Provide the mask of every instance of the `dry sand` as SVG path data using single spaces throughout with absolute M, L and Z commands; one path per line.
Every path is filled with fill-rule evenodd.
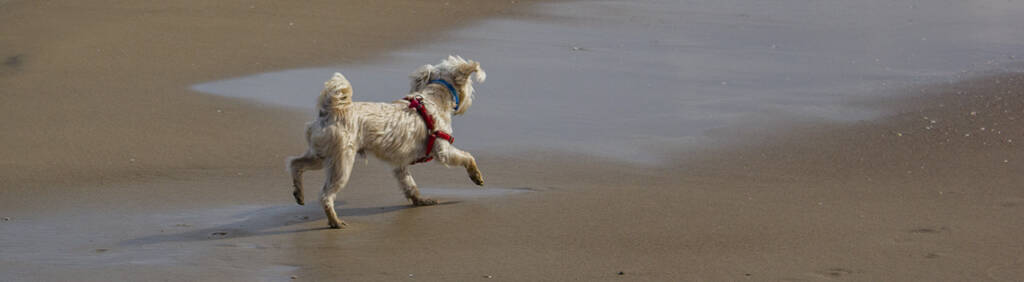
M 384 166 L 374 161 L 356 167 L 352 182 L 340 197 L 339 212 L 352 228 L 327 231 L 319 208 L 294 206 L 282 159 L 302 150 L 301 129 L 309 114 L 257 106 L 241 101 L 202 95 L 187 90 L 192 83 L 276 69 L 369 60 L 378 51 L 430 38 L 420 29 L 440 29 L 476 20 L 436 15 L 438 2 L 399 1 L 367 7 L 328 0 L 306 5 L 263 2 L 207 4 L 184 0 L 157 7 L 127 3 L 0 1 L 0 108 L 0 162 L 0 280 L 349 280 L 569 280 L 756 280 L 960 281 L 1024 279 L 1024 175 L 1024 154 L 1017 142 L 1024 142 L 1024 75 L 1008 74 L 906 90 L 912 94 L 864 104 L 891 113 L 877 120 L 852 123 L 813 123 L 788 121 L 740 126 L 711 133 L 716 139 L 749 141 L 672 154 L 677 160 L 662 166 L 637 165 L 583 155 L 538 151 L 512 155 L 476 153 L 489 183 L 489 190 L 472 190 L 463 172 L 434 165 L 416 167 L 417 181 L 442 197 L 446 205 L 409 208 Z M 480 16 L 523 16 L 518 7 L 525 3 L 452 3 L 452 14 L 470 10 Z M 306 181 L 319 183 L 321 175 L 313 172 Z M 469 190 L 502 196 L 474 195 Z

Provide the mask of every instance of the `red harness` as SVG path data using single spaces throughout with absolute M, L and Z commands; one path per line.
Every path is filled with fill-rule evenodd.
M 402 98 L 409 102 L 409 108 L 414 108 L 419 114 L 422 119 L 423 119 L 430 134 L 426 142 L 425 155 L 411 163 L 412 164 L 427 162 L 431 161 L 433 158 L 431 155 L 436 138 L 440 138 L 446 140 L 450 143 L 454 143 L 454 137 L 443 131 L 435 129 L 435 125 L 433 120 L 427 111 L 422 101 L 422 97 L 413 98 L 409 97 Z

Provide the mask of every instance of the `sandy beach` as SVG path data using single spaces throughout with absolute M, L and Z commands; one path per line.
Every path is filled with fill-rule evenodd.
M 712 143 L 686 149 L 664 146 L 662 163 L 638 163 L 606 156 L 539 148 L 507 152 L 473 151 L 487 179 L 487 188 L 474 188 L 462 171 L 433 164 L 414 167 L 424 193 L 442 200 L 441 206 L 412 207 L 402 196 L 386 165 L 372 159 L 357 166 L 337 205 L 349 229 L 329 230 L 319 207 L 294 205 L 283 159 L 305 149 L 301 135 L 310 112 L 199 93 L 189 88 L 197 83 L 291 68 L 372 62 L 385 52 L 437 38 L 422 29 L 445 30 L 474 24 L 488 18 L 558 21 L 529 12 L 533 1 L 487 2 L 395 1 L 365 5 L 352 1 L 316 1 L 299 3 L 174 1 L 160 5 L 101 1 L 74 2 L 0 1 L 0 218 L 0 281 L 130 281 L 451 280 L 555 281 L 576 280 L 725 281 L 1024 281 L 1024 149 L 1024 74 L 996 72 L 893 89 L 897 94 L 860 99 L 849 104 L 881 113 L 877 118 L 853 121 L 800 119 L 783 116 L 733 124 L 705 132 Z M 323 175 L 318 172 L 306 174 L 307 187 L 318 187 Z

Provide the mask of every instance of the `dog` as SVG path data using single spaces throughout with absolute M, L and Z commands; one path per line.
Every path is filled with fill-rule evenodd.
M 475 159 L 472 155 L 453 146 L 450 139 L 452 116 L 465 114 L 472 104 L 474 96 L 473 82 L 482 83 L 487 76 L 478 62 L 464 59 L 459 56 L 450 56 L 435 65 L 424 65 L 416 69 L 410 76 L 411 82 L 410 93 L 402 99 L 388 103 L 352 102 L 353 89 L 348 80 L 341 73 L 336 73 L 326 83 L 317 101 L 317 117 L 307 124 L 305 136 L 308 146 L 305 154 L 287 159 L 287 167 L 292 177 L 294 190 L 293 195 L 298 205 L 304 205 L 302 175 L 305 170 L 326 169 L 326 179 L 319 198 L 327 217 L 329 228 L 342 228 L 347 224 L 339 219 L 334 207 L 335 195 L 346 186 L 356 156 L 369 152 L 379 159 L 392 165 L 394 176 L 407 199 L 415 206 L 435 205 L 439 201 L 421 196 L 409 169 L 410 165 L 435 158 L 446 166 L 460 166 L 465 168 L 471 180 L 482 187 L 484 181 Z M 433 131 L 428 128 L 432 119 Z

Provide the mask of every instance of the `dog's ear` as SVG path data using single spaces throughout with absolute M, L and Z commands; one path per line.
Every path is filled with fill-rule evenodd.
M 479 62 L 470 60 L 463 64 L 459 65 L 458 70 L 459 76 L 464 77 L 468 79 L 471 74 L 473 74 L 472 78 L 477 82 L 482 82 L 486 79 L 486 74 L 480 67 Z
M 410 92 L 416 92 L 423 89 L 429 83 L 431 75 L 437 69 L 431 65 L 423 65 L 418 68 L 410 75 L 411 83 L 411 87 Z

